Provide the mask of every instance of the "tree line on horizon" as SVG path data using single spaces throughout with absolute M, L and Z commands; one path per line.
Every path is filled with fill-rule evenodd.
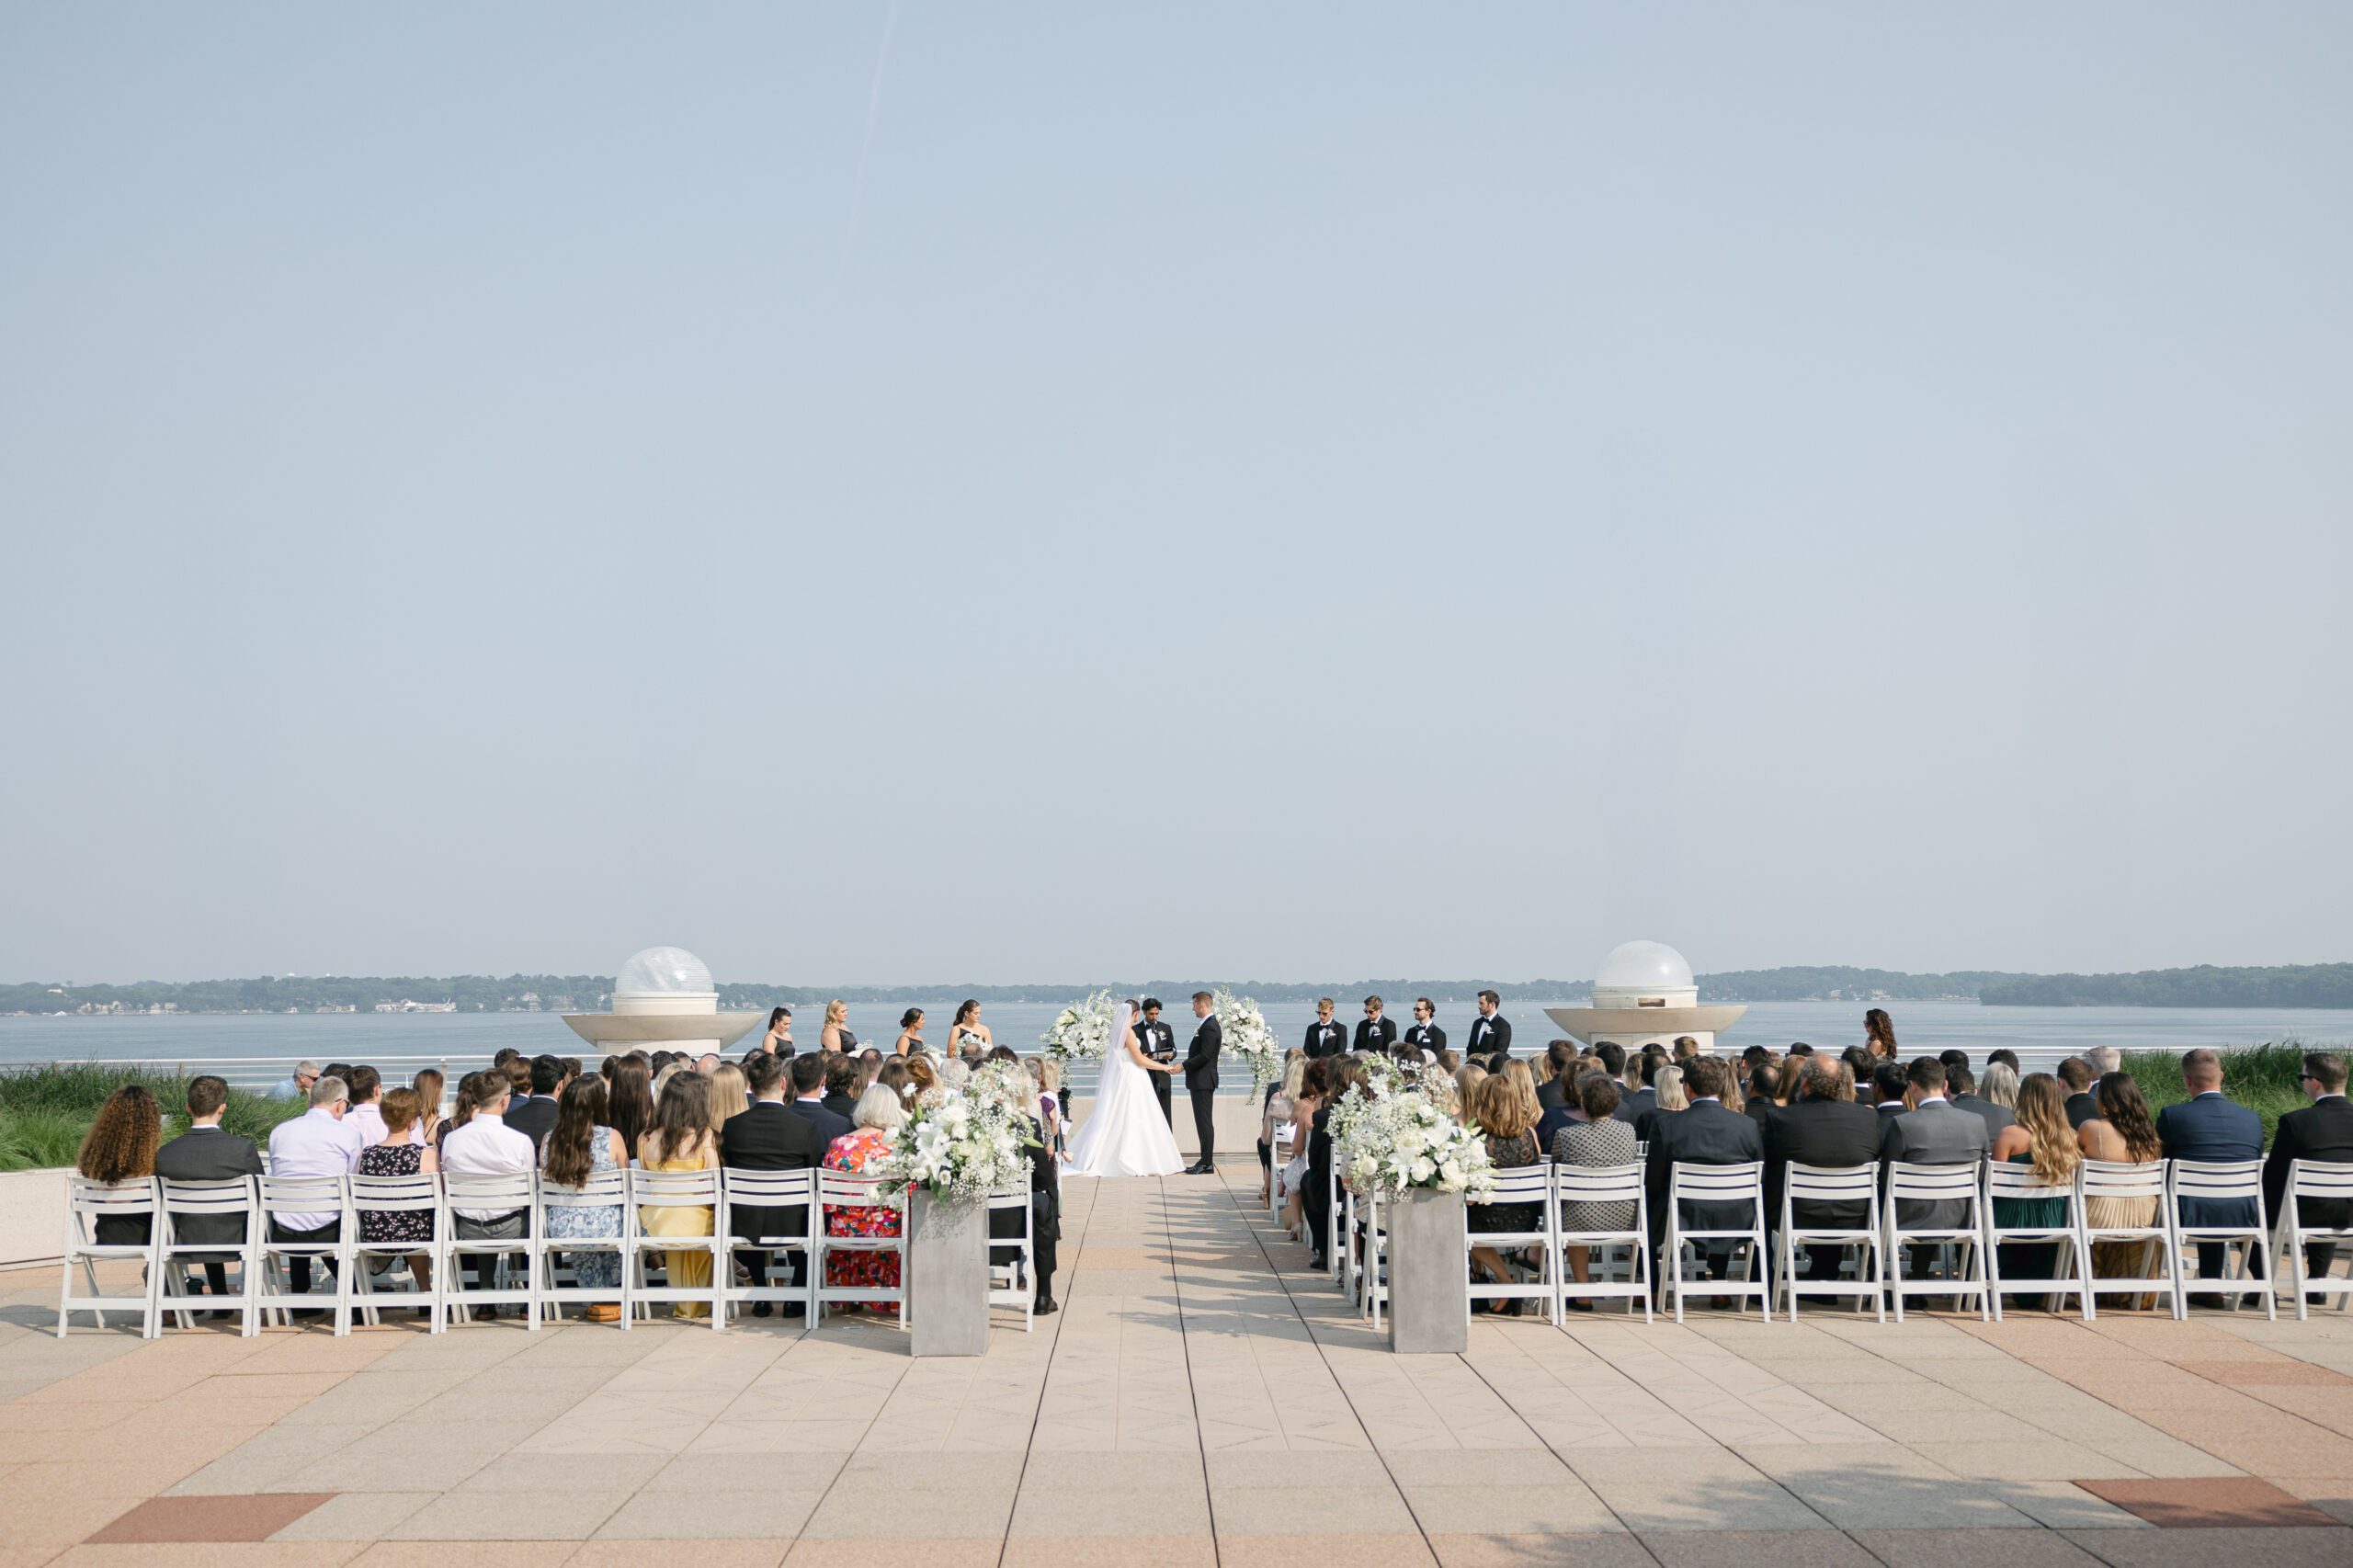
M 1697 976 L 1701 1001 L 1711 1003 L 1841 999 L 1860 1002 L 1973 998 L 1986 1006 L 2353 1008 L 2353 963 L 2291 966 L 2209 966 L 2123 973 L 2039 975 L 2002 971 L 1954 971 L 1932 975 L 1841 966 L 1794 966 Z M 141 1011 L 167 1006 L 187 1013 L 262 1013 L 352 1008 L 369 1013 L 381 1002 L 454 1003 L 460 1012 L 507 1011 L 537 1006 L 548 1011 L 597 1011 L 609 1006 L 610 976 L 514 974 L 435 977 L 295 976 L 82 985 L 39 982 L 0 984 L 0 1014 L 72 1013 L 85 1005 Z M 1414 995 L 1461 1005 L 1489 987 L 1509 997 L 1572 1000 L 1589 994 L 1590 981 L 1369 979 L 1345 983 L 1155 981 L 1117 983 L 1111 989 L 1173 997 L 1220 986 L 1270 1003 L 1296 1003 L 1331 994 L 1348 1006 L 1368 994 L 1382 994 L 1398 1013 Z M 720 1005 L 728 1009 L 818 1006 L 830 998 L 862 1004 L 969 996 L 986 1003 L 1064 1001 L 1097 987 L 1077 984 L 810 987 L 753 983 L 721 983 Z

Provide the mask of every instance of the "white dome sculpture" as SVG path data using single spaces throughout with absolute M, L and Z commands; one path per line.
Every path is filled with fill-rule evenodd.
M 646 949 L 633 955 L 621 966 L 613 993 L 616 999 L 627 997 L 715 997 L 716 988 L 708 967 L 695 955 L 680 948 L 661 946 Z
M 1640 993 L 1645 994 L 1669 994 L 1696 988 L 1692 971 L 1683 955 L 1665 943 L 1638 939 L 1616 947 L 1602 960 L 1594 983 L 1596 992 Z

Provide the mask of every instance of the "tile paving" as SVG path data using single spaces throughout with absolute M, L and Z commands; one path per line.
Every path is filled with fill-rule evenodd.
M 1999 1324 L 1927 1313 L 1885 1325 L 1823 1307 L 1795 1324 L 1708 1312 L 1645 1326 L 1607 1310 L 1566 1324 L 1480 1319 L 1465 1356 L 1398 1358 L 1255 1206 L 1242 1176 L 1067 1186 L 1061 1313 L 1025 1334 L 1003 1313 L 985 1358 L 914 1362 L 891 1326 L 848 1318 L 809 1334 L 780 1318 L 730 1328 L 477 1325 L 430 1337 L 402 1323 L 337 1339 L 317 1327 L 243 1339 L 206 1327 L 152 1342 L 85 1326 L 53 1338 L 53 1270 L 0 1275 L 0 1568 L 73 1564 L 693 1564 L 695 1568 L 1516 1568 L 1540 1563 L 1923 1568 L 1998 1560 L 2010 1566 L 2353 1563 L 2353 1318 L 2330 1312 L 2303 1324 L 2200 1306 L 2188 1324 L 2105 1308 L 2097 1322 L 2017 1313 Z

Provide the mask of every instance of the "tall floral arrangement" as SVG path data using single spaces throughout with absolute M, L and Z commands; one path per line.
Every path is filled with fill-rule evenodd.
M 1115 1005 L 1109 991 L 1096 991 L 1060 1012 L 1040 1039 L 1048 1053 L 1061 1062 L 1100 1059 L 1108 1048 L 1110 1028 L 1115 1014 Z
M 1241 1058 L 1252 1070 L 1255 1091 L 1279 1079 L 1282 1073 L 1281 1052 L 1275 1037 L 1255 1001 L 1221 989 L 1212 994 L 1213 1015 L 1220 1024 L 1222 1053 Z
M 1374 1062 L 1334 1108 L 1331 1125 L 1336 1169 L 1356 1191 L 1396 1199 L 1417 1188 L 1461 1192 L 1472 1202 L 1487 1198 L 1495 1189 L 1494 1167 L 1479 1130 L 1450 1116 L 1431 1091 L 1437 1086 L 1429 1070 L 1415 1070 L 1386 1062 Z
M 1014 1081 L 1020 1070 L 1001 1063 L 979 1069 L 953 1086 L 943 1084 L 922 1093 L 889 1152 L 873 1168 L 882 1179 L 881 1200 L 889 1207 L 901 1208 L 910 1188 L 921 1188 L 941 1203 L 970 1203 L 1028 1181 L 1027 1149 L 1037 1144 L 1035 1124 Z

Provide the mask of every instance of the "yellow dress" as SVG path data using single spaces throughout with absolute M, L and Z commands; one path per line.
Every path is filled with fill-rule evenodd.
M 641 1233 L 664 1236 L 710 1236 L 714 1232 L 714 1216 L 710 1209 L 666 1206 L 640 1207 Z M 706 1289 L 711 1282 L 711 1254 L 699 1251 L 666 1251 L 665 1267 L 670 1282 L 677 1288 Z M 717 1166 L 716 1151 L 708 1143 L 692 1156 L 643 1163 L 642 1168 L 657 1172 L 702 1170 Z M 674 1318 L 699 1319 L 710 1316 L 707 1302 L 673 1302 L 670 1309 Z

